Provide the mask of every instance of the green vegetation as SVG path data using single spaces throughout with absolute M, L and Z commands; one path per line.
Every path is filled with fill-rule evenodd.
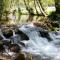
M 5 11 L 13 12 L 13 10 L 16 10 L 17 13 L 19 13 L 18 15 L 20 16 L 19 14 L 21 14 L 21 13 L 24 14 L 29 14 L 33 15 L 31 14 L 35 15 L 35 14 L 39 15 L 43 14 L 41 15 L 46 16 L 45 8 L 50 6 L 54 6 L 54 0 L 0 0 L 1 4 L 1 8 L 2 10 L 0 12 L 3 14 L 1 14 L 2 16 Z M 2 11 L 4 12 L 1 12 Z M 0 16 L 0 18 L 1 18 L 1 17 Z
M 4 25 L 2 24 L 8 25 L 8 26 L 17 24 L 17 25 L 21 23 L 22 24 L 27 22 L 31 23 L 32 22 L 35 26 L 40 27 L 49 31 L 54 32 L 58 30 L 59 30 L 60 26 L 59 24 L 60 20 L 59 22 L 60 18 L 60 0 L 0 0 L 0 24 Z M 31 54 L 28 54 L 26 59 L 24 55 L 24 54 L 20 53 L 19 56 L 14 60 L 26 60 L 24 59 L 28 60 L 32 60 L 32 58 L 33 58 Z M 5 38 L 8 38 L 13 35 L 13 32 L 10 30 L 6 30 L 8 31 L 2 31 L 6 33 L 3 34 L 7 37 Z M 4 42 L 0 41 L 0 50 L 3 50 L 3 43 Z M 21 14 L 22 15 L 24 16 L 22 18 Z M 28 15 L 26 16 L 23 15 Z
M 1 16 L 4 14 L 5 11 L 9 11 L 10 12 L 13 13 L 14 10 L 16 10 L 16 13 L 19 13 L 17 15 L 20 16 L 20 14 L 30 14 L 30 15 L 35 15 L 36 13 L 37 15 L 43 15 L 43 16 L 47 16 L 48 13 L 51 14 L 49 13 L 50 11 L 47 10 L 45 9 L 48 9 L 48 7 L 56 7 L 56 12 L 59 10 L 60 10 L 60 5 L 59 5 L 60 2 L 59 0 L 0 0 L 1 3 L 0 3 L 0 9 L 1 11 L 0 11 Z M 55 10 L 53 8 L 50 8 L 53 9 L 53 11 Z M 58 13 L 58 17 L 60 18 Z M 51 12 L 53 12 L 51 11 Z M 47 11 L 48 11 L 48 12 Z M 0 18 L 1 18 L 1 17 Z
M 48 6 L 46 7 L 50 6 L 54 6 L 55 5 L 54 0 L 41 0 L 41 1 L 44 7 L 45 5 L 45 7 Z

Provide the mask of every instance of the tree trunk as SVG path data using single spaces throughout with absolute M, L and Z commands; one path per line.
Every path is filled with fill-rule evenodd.
M 47 16 L 43 9 L 41 2 L 42 1 L 36 0 L 37 3 L 41 13 L 42 13 L 43 16 Z
M 30 15 L 34 15 L 34 13 L 32 7 L 30 7 L 29 2 L 31 1 L 27 0 L 27 2 L 29 13 Z
M 39 15 L 38 11 L 37 10 L 36 4 L 36 0 L 34 0 L 34 4 L 36 11 L 37 15 Z
M 29 12 L 29 10 L 25 0 L 24 1 L 24 3 L 27 11 Z

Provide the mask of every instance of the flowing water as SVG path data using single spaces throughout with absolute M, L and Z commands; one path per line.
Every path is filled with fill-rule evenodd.
M 30 39 L 26 45 L 26 48 L 22 50 L 24 50 L 24 51 L 32 53 L 34 55 L 39 55 L 41 57 L 39 59 L 36 57 L 38 60 L 42 59 L 40 60 L 60 60 L 60 56 L 59 58 L 60 54 L 60 31 L 55 33 L 56 32 L 48 32 L 46 37 L 46 34 L 43 38 L 43 34 L 42 36 L 40 35 L 44 33 L 45 32 L 40 33 L 42 30 L 43 32 L 43 29 L 35 27 L 27 26 L 23 25 L 25 26 L 23 26 L 19 29 L 21 30 L 28 35 Z M 47 38 L 48 36 L 52 39 L 51 40 Z
M 25 44 L 25 46 L 23 46 L 22 51 L 26 52 L 27 53 L 31 53 L 33 56 L 34 60 L 60 60 L 60 31 L 54 32 L 49 32 L 39 27 L 36 27 L 32 24 L 25 24 L 21 26 L 18 25 L 19 24 L 18 21 L 23 21 L 24 18 L 20 18 L 23 20 L 19 20 L 16 22 L 17 24 L 18 22 L 18 24 L 17 25 L 18 29 L 24 33 L 29 37 L 29 40 L 21 40 L 21 37 L 16 34 L 15 33 L 13 29 L 13 36 L 10 38 L 13 42 L 19 44 L 20 45 L 19 41 L 20 42 L 21 42 Z M 4 38 L 5 40 L 5 38 L 1 32 L 0 35 Z M 35 17 L 35 20 L 39 18 Z M 24 21 L 28 21 L 28 17 L 27 20 Z M 25 16 L 25 18 L 26 18 L 26 17 Z M 31 18 L 30 17 L 30 19 L 31 19 Z M 23 38 L 23 37 L 22 36 L 22 38 Z M 15 41 L 13 41 L 13 40 L 14 40 Z

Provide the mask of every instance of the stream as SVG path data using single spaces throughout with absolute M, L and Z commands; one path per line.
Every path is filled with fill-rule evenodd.
M 13 34 L 12 33 L 10 37 L 10 34 L 9 37 L 6 37 L 6 32 L 4 36 L 4 29 L 2 29 L 4 28 L 0 29 L 0 36 L 3 37 L 3 41 L 6 41 L 4 40 L 9 41 L 11 40 L 12 43 L 15 43 L 22 47 L 22 51 L 27 53 L 31 53 L 33 56 L 33 60 L 60 60 L 60 31 L 52 32 L 47 32 L 49 31 L 42 29 L 44 28 L 37 27 L 32 24 L 24 24 L 21 26 L 19 25 L 18 24 L 16 29 L 14 28 L 11 29 Z M 5 48 L 7 49 L 6 46 Z
M 23 51 L 29 52 L 33 54 L 33 55 L 37 55 L 41 57 L 38 59 L 37 57 L 36 60 L 41 60 L 39 59 L 44 60 L 60 60 L 60 56 L 59 58 L 60 54 L 60 31 L 54 32 L 47 32 L 40 28 L 36 27 L 34 27 L 26 25 L 27 26 L 24 25 L 20 28 L 18 29 L 21 30 L 25 33 L 26 33 L 29 38 L 29 40 L 26 44 L 26 48 L 23 49 Z

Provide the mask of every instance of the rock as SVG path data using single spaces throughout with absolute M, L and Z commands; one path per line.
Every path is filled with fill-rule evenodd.
M 4 37 L 0 36 L 0 40 L 3 40 L 3 38 Z
M 3 41 L 3 45 L 9 46 L 11 43 L 11 41 L 7 40 L 3 40 L 2 43 Z
M 47 26 L 48 25 L 43 22 L 33 22 L 33 25 L 37 27 L 40 27 L 47 30 L 50 28 Z
M 0 60 L 12 60 L 10 57 L 4 56 L 0 56 Z
M 19 45 L 15 44 L 11 44 L 9 47 L 11 51 L 11 52 L 20 53 L 18 52 L 22 49 L 21 48 Z
M 3 52 L 4 50 L 3 43 L 4 42 L 0 41 L 0 52 Z
M 18 34 L 21 38 L 21 40 L 29 40 L 29 37 L 24 33 L 18 29 L 16 29 L 15 32 L 15 34 Z
M 15 60 L 25 60 L 25 58 L 24 54 L 19 54 Z
M 44 31 L 40 31 L 40 33 L 41 37 L 49 39 L 48 40 L 48 41 L 52 41 L 52 40 L 49 35 L 48 32 Z
M 9 38 L 12 36 L 13 36 L 13 31 L 9 29 L 6 29 L 2 31 L 4 36 L 4 37 Z
M 55 22 L 51 21 L 44 20 L 46 21 L 34 22 L 33 21 L 33 25 L 37 27 L 40 27 L 47 30 L 52 29 L 54 27 L 55 27 L 59 28 L 59 24 Z
M 20 46 L 21 45 L 25 47 L 25 44 L 22 42 L 20 42 Z
M 3 52 L 4 50 L 4 53 L 6 48 L 7 50 L 7 47 L 12 43 L 8 40 L 1 40 L 0 43 L 0 52 Z

